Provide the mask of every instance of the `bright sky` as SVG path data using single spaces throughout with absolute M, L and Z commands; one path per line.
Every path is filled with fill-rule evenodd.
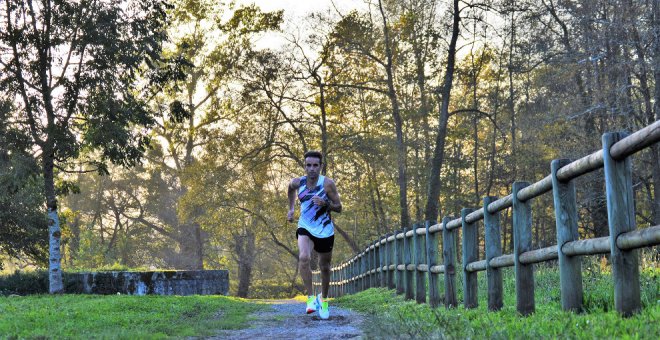
M 365 8 L 365 3 L 361 0 L 236 0 L 237 5 L 254 3 L 260 7 L 263 11 L 272 11 L 281 9 L 285 9 L 285 19 L 290 20 L 305 16 L 310 13 L 331 9 L 335 7 L 343 13 L 346 13 L 352 9 L 359 8 Z
M 248 5 L 254 3 L 263 11 L 267 12 L 279 10 L 284 10 L 284 23 L 282 27 L 284 31 L 290 33 L 294 32 L 305 17 L 314 12 L 324 12 L 331 11 L 334 15 L 338 11 L 343 15 L 354 9 L 360 9 L 365 10 L 367 6 L 363 0 L 235 0 L 237 5 Z M 267 33 L 255 41 L 256 48 L 271 48 L 276 49 L 285 43 L 283 35 L 279 33 Z

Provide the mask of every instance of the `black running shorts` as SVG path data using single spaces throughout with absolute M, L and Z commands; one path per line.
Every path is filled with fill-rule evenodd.
M 334 235 L 326 238 L 318 238 L 314 236 L 307 230 L 303 228 L 298 228 L 296 232 L 296 239 L 300 235 L 304 235 L 309 237 L 313 241 L 314 245 L 314 250 L 319 253 L 327 253 L 332 251 L 334 243 Z

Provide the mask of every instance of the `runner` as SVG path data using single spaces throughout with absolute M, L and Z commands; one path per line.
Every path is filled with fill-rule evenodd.
M 329 319 L 329 312 L 327 300 L 330 276 L 332 252 L 334 241 L 334 226 L 331 218 L 330 211 L 341 212 L 342 206 L 334 181 L 320 174 L 322 162 L 322 154 L 317 151 L 310 151 L 304 154 L 304 167 L 306 176 L 292 179 L 288 187 L 289 210 L 287 216 L 288 222 L 293 222 L 295 199 L 297 194 L 300 204 L 301 212 L 296 233 L 299 251 L 299 270 L 308 296 L 306 310 L 308 314 L 318 311 L 320 319 Z M 312 284 L 312 274 L 310 266 L 311 253 L 312 247 L 319 255 L 319 265 L 321 273 L 322 293 L 314 296 Z

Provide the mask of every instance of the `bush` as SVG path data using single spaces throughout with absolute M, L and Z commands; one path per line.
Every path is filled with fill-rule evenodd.
M 49 290 L 48 271 L 44 270 L 22 272 L 17 270 L 13 274 L 5 275 L 0 275 L 0 295 L 5 295 L 5 296 L 13 294 L 22 295 L 43 294 L 48 293 Z

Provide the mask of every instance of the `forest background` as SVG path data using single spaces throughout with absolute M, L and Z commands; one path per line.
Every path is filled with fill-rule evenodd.
M 58 243 L 63 271 L 108 268 L 186 269 L 230 269 L 231 293 L 243 297 L 290 296 L 300 292 L 294 224 L 286 223 L 288 180 L 303 175 L 303 152 L 314 149 L 325 154 L 323 173 L 336 181 L 345 211 L 333 216 L 336 226 L 334 264 L 347 260 L 380 235 L 421 221 L 459 215 L 461 207 L 480 207 L 484 196 L 507 196 L 515 180 L 537 181 L 549 173 L 551 159 L 581 157 L 601 148 L 600 135 L 607 131 L 634 131 L 660 119 L 660 8 L 658 1 L 480 0 L 367 0 L 351 11 L 336 6 L 305 16 L 288 16 L 286 11 L 262 11 L 258 6 L 203 0 L 141 1 L 3 1 L 0 13 L 0 258 L 5 271 L 49 266 L 49 241 Z M 633 173 L 638 228 L 660 224 L 660 146 L 656 145 L 634 156 Z M 577 178 L 580 238 L 608 235 L 603 173 L 596 172 Z M 552 198 L 545 194 L 534 201 L 533 231 L 535 248 L 556 244 Z M 513 249 L 509 210 L 503 214 L 503 252 Z

